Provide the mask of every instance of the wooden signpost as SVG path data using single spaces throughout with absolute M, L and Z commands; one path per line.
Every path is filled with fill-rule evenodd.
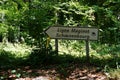
M 96 28 L 82 27 L 49 27 L 46 31 L 46 32 L 49 36 L 50 38 L 57 39 L 66 39 L 81 40 L 97 40 L 98 38 L 98 29 Z
M 61 27 L 59 27 L 55 26 L 57 27 L 53 26 L 55 27 L 50 27 L 47 29 L 45 30 L 47 31 L 45 31 L 50 38 L 55 39 L 64 39 L 79 40 L 85 40 L 86 42 L 86 53 L 87 61 L 89 61 L 89 40 L 98 40 L 98 28 L 84 27 L 63 27 L 65 26 Z M 56 46 L 57 48 L 59 47 L 57 46 Z

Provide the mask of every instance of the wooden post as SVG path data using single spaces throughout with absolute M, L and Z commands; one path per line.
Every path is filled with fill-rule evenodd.
M 90 63 L 90 59 L 89 52 L 89 40 L 87 38 L 86 43 L 86 60 L 88 64 Z
M 58 39 L 55 39 L 55 51 L 58 56 Z M 56 19 L 55 24 L 58 24 L 58 18 L 57 18 Z M 55 13 L 55 16 L 58 17 L 57 10 Z
M 58 39 L 55 39 L 55 51 L 58 56 Z

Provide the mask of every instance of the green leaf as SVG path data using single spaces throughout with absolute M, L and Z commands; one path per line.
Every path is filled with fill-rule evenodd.
M 21 74 L 19 73 L 15 75 L 17 76 L 16 77 L 20 78 Z
M 16 70 L 12 70 L 11 73 L 16 73 Z

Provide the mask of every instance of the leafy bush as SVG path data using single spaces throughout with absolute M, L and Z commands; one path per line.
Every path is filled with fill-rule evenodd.
M 25 57 L 29 55 L 31 53 L 32 49 L 32 48 L 24 44 L 19 44 L 13 43 L 15 44 L 9 43 L 5 44 L 7 45 L 2 44 L 1 46 L 2 46 L 1 50 L 12 54 L 16 56 L 13 56 L 16 58 Z
M 113 79 L 118 80 L 120 79 L 120 69 L 111 69 L 109 72 L 109 78 Z

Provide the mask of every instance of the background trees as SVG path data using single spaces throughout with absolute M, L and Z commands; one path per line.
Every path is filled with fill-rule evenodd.
M 100 29 L 100 43 L 106 43 L 110 44 L 119 43 L 119 37 L 120 35 L 119 30 L 120 23 L 119 19 L 120 11 L 119 13 L 120 7 L 119 9 L 120 3 L 119 5 L 120 1 L 109 1 L 111 0 L 103 1 L 96 0 L 91 1 L 87 0 L 79 1 L 80 0 L 72 1 L 64 1 L 60 0 L 56 1 L 52 1 L 46 0 L 47 1 L 36 0 L 28 1 L 18 0 L 20 1 L 12 0 L 3 0 L 0 2 L 1 6 L 0 7 L 1 21 L 0 25 L 1 29 L 0 33 L 2 38 L 3 33 L 7 33 L 6 36 L 7 36 L 9 41 L 14 41 L 18 39 L 19 42 L 20 38 L 21 37 L 25 38 L 27 42 L 31 42 L 30 39 L 35 38 L 36 41 L 40 41 L 35 44 L 40 43 L 43 38 L 44 38 L 44 34 L 43 33 L 45 28 L 52 25 L 57 23 L 67 26 L 76 26 L 80 25 L 83 26 L 85 25 L 90 26 L 94 26 Z
M 21 43 L 19 42 L 24 43 L 30 46 L 36 46 L 38 49 L 38 54 L 41 53 L 51 53 L 53 47 L 48 43 L 49 41 L 46 34 L 45 34 L 44 30 L 50 26 L 57 24 L 60 24 L 66 26 L 83 26 L 94 27 L 99 28 L 99 39 L 96 44 L 96 42 L 91 42 L 91 48 L 97 51 L 101 54 L 101 52 L 105 54 L 111 52 L 110 48 L 111 50 L 112 48 L 112 53 L 115 52 L 113 48 L 115 48 L 118 53 L 119 44 L 120 40 L 120 19 L 119 21 L 120 10 L 119 5 L 120 7 L 120 1 L 118 0 L 119 1 L 112 0 L 114 1 L 108 0 L 104 1 L 94 0 L 92 2 L 88 0 L 70 0 L 72 1 L 65 0 L 67 1 L 59 0 L 55 1 L 45 0 L 19 0 L 3 0 L 1 1 L 0 2 L 0 29 L 1 27 L 0 33 L 0 37 L 1 41 L 5 42 L 9 42 L 16 43 L 14 42 Z M 78 51 L 82 52 L 81 48 L 79 51 L 76 47 L 80 47 L 82 48 L 80 44 L 83 44 L 83 42 L 81 43 L 78 41 L 62 41 L 62 42 L 66 47 L 71 46 Z M 111 44 L 111 47 L 109 47 L 102 51 L 100 51 L 104 47 L 100 46 L 101 42 L 105 48 L 107 43 L 110 46 Z M 97 45 L 101 47 L 101 49 L 98 49 Z M 115 44 L 116 46 L 112 45 Z M 48 45 L 50 46 L 45 46 Z

